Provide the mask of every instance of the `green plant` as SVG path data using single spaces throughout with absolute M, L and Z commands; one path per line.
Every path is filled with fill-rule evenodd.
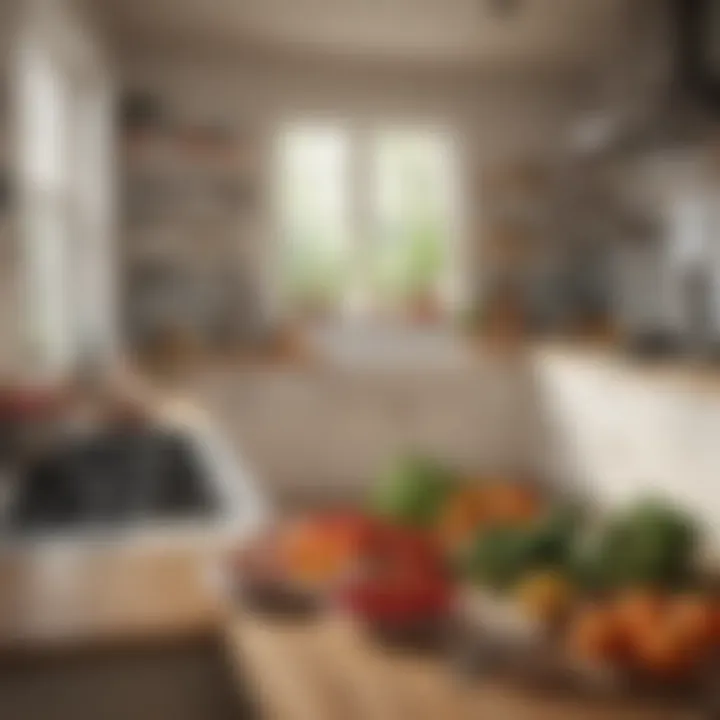
M 435 289 L 444 267 L 445 253 L 442 228 L 437 220 L 428 214 L 415 217 L 406 231 L 403 243 L 405 249 L 404 256 L 403 288 L 405 296 L 414 297 L 429 292 Z

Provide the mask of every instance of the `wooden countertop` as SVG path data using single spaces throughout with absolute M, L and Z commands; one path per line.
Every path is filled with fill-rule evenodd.
M 679 715 L 630 704 L 603 708 L 594 703 L 538 697 L 515 687 L 461 679 L 447 663 L 431 656 L 392 653 L 382 649 L 344 620 L 330 616 L 306 622 L 269 620 L 231 606 L 212 580 L 213 559 L 217 557 L 217 548 L 160 547 L 56 547 L 0 554 L 0 661 L 4 664 L 34 654 L 71 652 L 81 646 L 123 647 L 129 643 L 149 643 L 195 636 L 222 638 L 239 685 L 249 688 L 265 717 L 281 720 L 434 720 L 438 718 L 512 720 L 675 720 Z
M 598 701 L 552 697 L 498 682 L 463 679 L 438 658 L 383 650 L 344 620 L 327 618 L 303 622 L 269 620 L 237 611 L 227 625 L 228 642 L 239 671 L 254 692 L 265 717 L 277 720 L 436 720 L 443 718 L 457 720 L 579 720 L 679 720 L 678 712 L 629 701 L 604 705 Z
M 58 544 L 5 551 L 0 554 L 0 658 L 4 660 L 29 653 L 64 650 L 87 645 L 108 645 L 204 633 L 217 632 L 222 626 L 222 604 L 218 590 L 213 585 L 210 573 L 212 553 L 200 544 L 194 549 L 159 543 L 149 547 L 144 544 L 106 544 L 99 546 L 88 541 L 66 545 Z

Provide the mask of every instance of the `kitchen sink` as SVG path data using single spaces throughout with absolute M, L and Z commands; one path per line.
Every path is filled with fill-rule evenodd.
M 211 517 L 218 512 L 217 502 L 194 448 L 186 437 L 164 432 L 144 430 L 140 432 L 101 434 L 65 442 L 42 454 L 19 473 L 17 493 L 7 519 L 10 527 L 20 531 L 41 532 L 66 530 L 73 527 L 122 526 L 146 518 L 170 519 L 175 518 Z
M 162 527 L 224 525 L 240 530 L 255 524 L 259 518 L 261 503 L 248 473 L 242 470 L 234 456 L 223 447 L 215 433 L 153 426 L 119 432 L 99 432 L 58 442 L 29 462 L 15 474 L 12 493 L 2 520 L 3 537 L 7 539 L 48 536 L 117 533 Z

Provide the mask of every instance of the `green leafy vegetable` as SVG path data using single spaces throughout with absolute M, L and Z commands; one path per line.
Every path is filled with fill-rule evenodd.
M 418 456 L 406 456 L 393 464 L 380 479 L 373 491 L 371 502 L 373 508 L 378 514 L 405 524 L 421 526 L 429 526 L 436 520 L 453 486 L 453 475 L 445 466 L 430 458 Z

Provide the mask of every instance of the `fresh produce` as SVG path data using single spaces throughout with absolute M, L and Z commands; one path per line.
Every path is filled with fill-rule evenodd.
M 409 456 L 400 459 L 388 469 L 374 489 L 371 501 L 372 508 L 379 516 L 402 524 L 427 528 L 436 522 L 453 487 L 453 477 L 451 472 L 441 464 L 432 459 L 418 456 Z
M 477 534 L 480 529 L 501 526 L 526 524 L 538 517 L 540 505 L 536 494 L 530 489 L 521 485 L 504 483 L 468 485 L 452 493 L 441 512 L 436 531 L 439 541 L 446 550 L 453 553 L 463 549 Z
M 667 600 L 660 611 L 649 619 L 640 614 L 637 625 L 627 625 L 625 629 L 628 634 L 636 662 L 645 671 L 656 676 L 670 678 L 679 678 L 687 675 L 705 662 L 712 653 L 718 649 L 718 645 L 713 635 L 712 618 L 713 610 L 713 601 L 701 595 L 681 595 Z
M 447 583 L 437 578 L 428 577 L 409 582 L 396 582 L 388 584 L 378 578 L 357 580 L 343 590 L 341 600 L 345 607 L 358 617 L 368 622 L 385 626 L 406 626 L 430 620 L 441 620 L 449 610 L 452 594 Z
M 666 609 L 667 599 L 663 594 L 655 590 L 644 588 L 631 588 L 624 591 L 612 598 L 613 609 L 619 621 L 630 631 L 634 628 L 656 626 L 660 621 Z
M 718 605 L 717 601 L 699 594 L 684 594 L 674 599 L 668 609 L 667 624 L 672 632 L 682 638 L 684 643 L 696 653 L 702 656 L 716 649 L 720 649 L 720 638 L 715 637 L 715 616 Z
M 637 665 L 648 674 L 656 678 L 666 680 L 681 679 L 688 676 L 699 664 L 699 656 L 695 655 L 682 636 L 674 632 L 666 625 L 662 624 L 653 631 L 638 636 L 633 649 Z
M 552 622 L 561 618 L 570 608 L 575 596 L 575 589 L 565 576 L 556 571 L 537 571 L 528 575 L 521 580 L 516 589 L 515 595 L 519 605 L 528 617 L 544 622 Z
M 351 567 L 357 556 L 359 546 L 366 536 L 373 532 L 374 521 L 358 513 L 330 513 L 301 519 L 290 523 L 279 532 L 278 549 L 280 560 L 290 579 L 310 585 L 322 585 L 332 582 Z
M 713 630 L 713 616 L 717 609 L 717 601 L 702 594 L 685 594 L 674 596 L 666 596 L 655 591 L 633 590 L 578 613 L 568 632 L 568 646 L 572 655 L 581 659 L 618 666 L 628 666 L 657 679 L 668 680 L 679 680 L 687 677 L 709 659 L 720 647 Z
M 569 504 L 555 506 L 539 518 L 527 528 L 531 542 L 531 548 L 529 562 L 534 567 L 559 569 L 565 571 L 570 567 L 574 548 L 577 543 L 583 517 L 580 509 L 576 505 Z
M 570 656 L 584 662 L 595 664 L 612 664 L 616 665 L 625 661 L 627 657 L 627 638 L 622 625 L 611 607 L 600 605 L 583 608 L 573 620 L 569 627 L 567 637 L 567 645 Z
M 641 585 L 663 587 L 675 587 L 681 585 L 690 577 L 699 537 L 699 529 L 693 519 L 676 507 L 656 501 L 643 501 L 611 518 L 609 522 L 585 557 L 585 565 L 598 587 L 624 587 Z
M 360 563 L 375 569 L 386 567 L 391 569 L 408 568 L 418 572 L 442 574 L 446 574 L 444 559 L 430 534 L 420 529 L 396 525 L 379 521 L 373 521 L 365 532 L 361 534 L 357 549 L 357 557 Z
M 528 535 L 523 529 L 511 527 L 497 527 L 480 534 L 467 553 L 464 560 L 464 571 L 471 582 L 497 590 L 508 590 L 528 567 Z
M 554 509 L 527 526 L 500 526 L 480 533 L 466 557 L 465 570 L 473 581 L 498 590 L 509 590 L 526 574 L 540 570 L 552 570 L 564 573 L 570 565 L 573 546 L 579 527 L 580 516 L 576 508 L 567 506 Z
M 500 482 L 485 485 L 481 491 L 485 511 L 484 516 L 485 522 L 490 525 L 505 525 L 524 524 L 535 520 L 540 513 L 541 505 L 538 495 L 532 488 L 517 483 Z
M 720 657 L 720 599 L 707 593 L 693 570 L 701 530 L 690 515 L 667 503 L 644 499 L 591 527 L 579 506 L 566 503 L 551 505 L 532 488 L 517 483 L 492 481 L 459 483 L 443 464 L 422 456 L 405 456 L 391 466 L 373 489 L 370 513 L 349 511 L 318 514 L 281 525 L 242 559 L 242 581 L 260 597 L 309 597 L 315 612 L 327 606 L 328 598 L 360 621 L 360 625 L 381 635 L 410 634 L 427 627 L 441 634 L 454 605 L 456 590 L 465 582 L 479 587 L 462 594 L 461 614 L 476 599 L 476 616 L 488 627 L 489 607 L 499 609 L 495 630 L 502 634 L 505 616 L 511 621 L 533 619 L 533 631 L 542 622 L 554 630 L 545 637 L 559 639 L 571 659 L 665 682 L 686 681 L 708 673 L 714 658 Z
M 475 537 L 478 529 L 485 520 L 487 510 L 485 500 L 485 495 L 482 487 L 467 487 L 459 490 L 451 495 L 440 514 L 436 529 L 436 535 L 441 546 L 448 552 L 452 554 L 462 550 Z
M 366 535 L 360 547 L 355 571 L 342 583 L 339 597 L 342 604 L 354 614 L 366 621 L 387 626 L 405 626 L 430 619 L 439 619 L 445 616 L 449 609 L 453 594 L 451 581 L 445 569 L 442 557 L 435 546 L 426 535 L 415 530 L 388 525 L 375 528 L 373 532 Z

